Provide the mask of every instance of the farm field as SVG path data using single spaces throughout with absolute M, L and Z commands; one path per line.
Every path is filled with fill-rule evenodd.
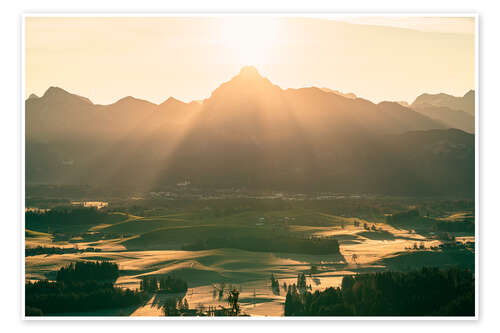
M 297 282 L 298 273 L 306 273 L 306 280 L 312 292 L 340 286 L 344 276 L 360 273 L 394 270 L 408 270 L 426 266 L 474 268 L 474 234 L 462 232 L 453 232 L 453 242 L 438 238 L 431 228 L 422 225 L 426 220 L 414 221 L 404 227 L 395 223 L 387 223 L 382 215 L 376 218 L 337 215 L 303 208 L 285 209 L 250 210 L 213 216 L 204 213 L 204 206 L 200 212 L 191 210 L 153 216 L 143 216 L 129 212 L 114 212 L 122 217 L 114 222 L 52 228 L 53 233 L 43 232 L 43 226 L 35 226 L 25 232 L 25 248 L 55 247 L 74 251 L 70 253 L 29 255 L 25 259 L 26 279 L 32 281 L 47 279 L 54 280 L 58 269 L 76 261 L 111 261 L 119 265 L 120 274 L 114 283 L 119 288 L 139 289 L 141 280 L 149 276 L 175 276 L 188 282 L 188 290 L 183 296 L 192 309 L 214 306 L 227 306 L 226 298 L 218 296 L 218 291 L 236 288 L 240 291 L 240 305 L 243 313 L 252 316 L 282 316 L 286 292 L 283 284 L 290 285 Z M 278 238 L 314 240 L 325 239 L 338 241 L 340 252 L 317 254 L 227 248 L 187 249 L 188 245 L 208 239 L 215 239 L 243 235 L 257 239 Z M 91 315 L 161 316 L 165 295 L 151 295 L 145 304 L 136 308 L 124 309 L 113 312 L 101 311 Z M 453 212 L 440 219 L 449 222 L 467 216 L 467 212 Z M 272 273 L 280 283 L 280 291 L 272 290 L 270 279 Z M 316 266 L 314 273 L 309 274 L 312 266 Z

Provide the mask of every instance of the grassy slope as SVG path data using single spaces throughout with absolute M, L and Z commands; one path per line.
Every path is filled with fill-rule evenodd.
M 51 238 L 52 236 L 51 234 L 35 231 L 29 229 L 25 229 L 25 237 L 28 238 Z
M 449 249 L 451 250 L 439 251 L 421 251 L 397 253 L 395 255 L 382 259 L 378 263 L 395 270 L 407 270 L 425 266 L 430 267 L 436 267 L 459 266 L 467 268 L 474 269 L 474 263 L 475 257 L 473 252 L 467 250 L 455 249 Z

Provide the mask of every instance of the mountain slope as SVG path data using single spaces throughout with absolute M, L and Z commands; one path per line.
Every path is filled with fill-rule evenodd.
M 463 111 L 455 110 L 445 106 L 435 106 L 428 104 L 420 104 L 413 107 L 414 110 L 430 118 L 440 121 L 448 126 L 448 127 L 460 129 L 469 133 L 474 133 L 475 129 L 475 120 L 474 116 L 470 114 Z
M 453 128 L 457 128 L 470 133 L 474 133 L 475 127 L 475 94 L 474 90 L 471 90 L 462 97 L 457 97 L 441 93 L 442 94 L 423 94 L 417 97 L 415 101 L 412 103 L 411 108 L 424 115 L 433 119 L 440 121 L 448 127 Z
M 124 98 L 110 105 L 94 105 L 91 101 L 58 88 L 51 88 L 44 96 L 26 100 L 26 183 L 86 184 L 117 185 L 145 189 L 166 185 L 173 185 L 188 179 L 194 187 L 239 187 L 301 191 L 323 191 L 413 194 L 451 194 L 472 195 L 474 190 L 474 136 L 457 130 L 447 130 L 448 125 L 398 103 L 386 102 L 376 104 L 364 99 L 344 96 L 320 88 L 282 89 L 260 75 L 254 67 L 244 67 L 239 74 L 221 85 L 203 102 L 184 103 L 172 98 L 159 105 L 131 97 Z
M 446 107 L 455 110 L 463 111 L 473 116 L 475 115 L 475 91 L 471 90 L 462 97 L 457 97 L 442 93 L 438 94 L 423 94 L 417 97 L 415 101 L 410 105 L 413 107 L 417 107 L 421 105 L 431 105 L 439 107 Z

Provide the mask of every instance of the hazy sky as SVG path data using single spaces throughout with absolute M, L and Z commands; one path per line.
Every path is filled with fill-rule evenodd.
M 95 103 L 108 104 L 128 95 L 159 103 L 171 96 L 187 102 L 207 98 L 218 85 L 236 75 L 243 65 L 256 66 L 260 73 L 283 88 L 296 88 L 310 86 L 325 87 L 346 92 L 353 92 L 359 96 L 377 102 L 382 100 L 413 101 L 418 94 L 443 92 L 455 95 L 463 95 L 474 86 L 474 18 L 367 17 L 309 18 L 240 16 L 236 17 L 173 17 L 167 18 L 151 17 L 135 18 L 117 17 L 55 18 L 31 17 L 26 19 L 26 96 L 34 93 L 41 96 L 49 86 L 58 86 L 73 93 L 88 97 Z

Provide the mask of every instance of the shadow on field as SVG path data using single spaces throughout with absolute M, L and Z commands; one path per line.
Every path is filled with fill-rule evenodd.
M 171 294 L 163 293 L 158 293 L 154 295 L 152 302 L 152 307 L 161 308 L 162 308 L 165 303 L 166 303 L 168 299 L 172 299 L 184 298 L 186 294 L 186 292 L 182 292 L 184 293 L 169 293 Z
M 245 304 L 258 304 L 263 303 L 274 302 L 275 300 L 275 299 L 267 297 L 254 297 L 256 298 L 250 297 L 240 298 L 240 303 Z
M 288 259 L 309 264 L 310 263 L 315 263 L 322 262 L 321 265 L 324 266 L 329 266 L 336 269 L 342 268 L 346 266 L 347 262 L 345 258 L 342 254 L 337 254 L 315 255 L 300 254 L 284 253 L 274 253 L 275 256 L 282 259 Z M 288 266 L 304 266 L 304 264 L 298 264 L 296 265 L 285 265 Z
M 368 231 L 357 233 L 361 236 L 371 240 L 390 240 L 392 241 L 396 239 L 395 236 L 391 233 L 387 231 L 381 230 L 383 231 Z
M 133 314 L 136 310 L 145 304 L 139 304 L 132 306 L 123 308 L 103 309 L 98 311 L 88 312 L 81 312 L 53 314 L 48 314 L 45 316 L 52 317 L 70 317 L 74 316 L 81 317 L 79 316 L 85 317 L 89 317 L 96 316 L 94 317 L 110 316 L 114 317 L 115 316 L 129 316 Z

